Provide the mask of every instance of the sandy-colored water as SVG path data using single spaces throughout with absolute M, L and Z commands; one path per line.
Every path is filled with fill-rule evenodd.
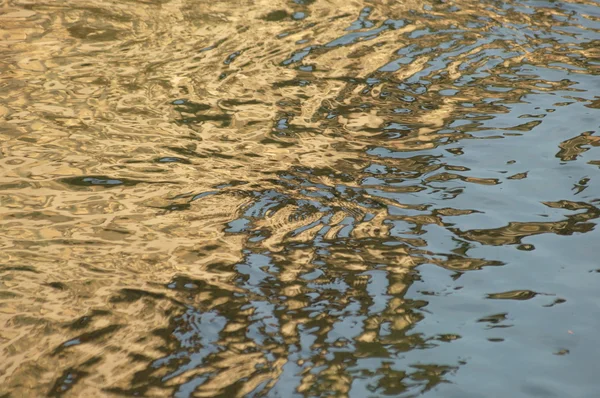
M 422 1 L 259 0 L 255 1 L 141 0 L 2 0 L 0 8 L 0 396 L 292 397 L 296 396 L 371 397 L 597 397 L 600 314 L 599 234 L 600 200 L 600 3 L 594 0 Z

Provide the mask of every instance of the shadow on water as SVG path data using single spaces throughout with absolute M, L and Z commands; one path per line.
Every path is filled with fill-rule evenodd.
M 1 393 L 11 396 L 285 397 L 304 396 L 482 397 L 487 396 L 593 397 L 599 389 L 594 366 L 598 357 L 597 220 L 600 216 L 598 174 L 600 6 L 595 1 L 474 1 L 334 2 L 300 0 L 268 2 L 127 1 L 35 2 L 12 0 L 0 4 L 5 60 L 0 61 L 0 204 L 0 302 Z

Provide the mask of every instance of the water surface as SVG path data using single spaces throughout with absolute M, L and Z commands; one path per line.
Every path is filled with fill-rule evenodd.
M 142 396 L 147 397 L 597 397 L 600 317 L 599 207 L 600 203 L 600 5 L 596 0 L 424 1 L 287 0 L 227 1 L 179 0 L 5 0 L 0 2 L 0 395 L 4 397 Z

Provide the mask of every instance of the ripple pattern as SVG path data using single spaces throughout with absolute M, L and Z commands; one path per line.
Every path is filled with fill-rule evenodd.
M 492 396 L 501 390 L 512 396 L 595 397 L 599 299 L 597 254 L 600 182 L 600 5 L 595 0 L 423 1 L 296 0 L 218 1 L 192 0 L 0 0 L 0 359 L 0 394 L 7 396 L 341 397 Z

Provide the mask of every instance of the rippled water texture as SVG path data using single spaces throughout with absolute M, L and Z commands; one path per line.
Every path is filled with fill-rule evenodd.
M 235 1 L 173 0 L 0 0 L 0 397 L 80 396 L 211 397 L 599 397 L 600 235 L 600 3 L 595 0 L 430 1 L 280 0 Z

